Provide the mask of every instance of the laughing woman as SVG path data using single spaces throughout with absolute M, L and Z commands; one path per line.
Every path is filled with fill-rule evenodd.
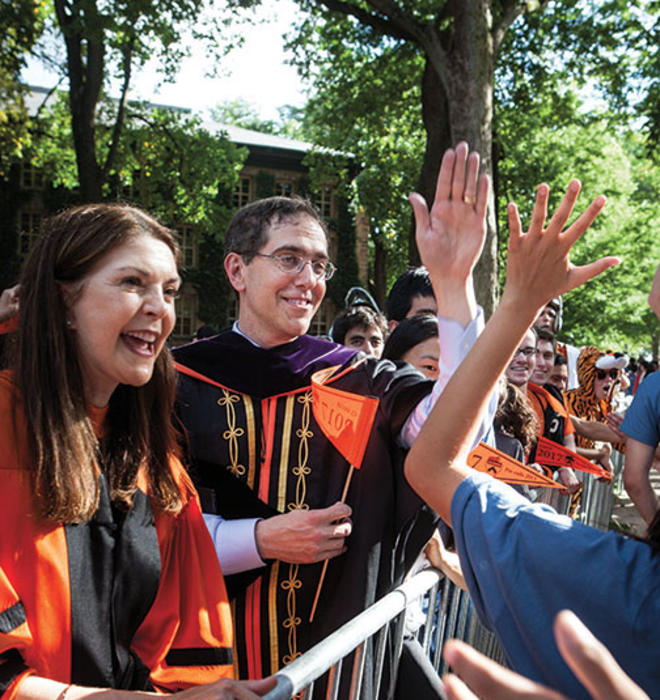
M 605 202 L 599 197 L 563 232 L 579 191 L 579 183 L 573 180 L 557 212 L 546 225 L 548 186 L 540 185 L 529 231 L 523 234 L 515 205 L 509 205 L 510 238 L 506 285 L 499 305 L 477 342 L 448 383 L 406 458 L 405 473 L 412 487 L 453 527 L 461 565 L 472 599 L 483 622 L 494 631 L 513 669 L 574 699 L 591 697 L 561 657 L 553 636 L 553 620 L 562 609 L 571 608 L 611 652 L 626 673 L 651 697 L 660 698 L 660 666 L 657 659 L 660 646 L 660 594 L 659 517 L 648 542 L 636 541 L 611 532 L 596 531 L 540 505 L 530 503 L 506 485 L 467 467 L 467 457 L 476 428 L 489 396 L 527 329 L 547 300 L 571 290 L 616 263 L 616 258 L 605 258 L 580 268 L 569 263 L 569 250 L 595 218 Z M 480 192 L 476 210 L 485 212 L 485 192 Z M 594 692 L 592 697 L 614 697 Z M 591 692 L 594 685 L 584 682 Z
M 253 698 L 271 684 L 243 684 L 233 681 L 231 618 L 221 572 L 199 510 L 196 494 L 176 456 L 176 437 L 170 421 L 175 381 L 165 342 L 174 325 L 174 302 L 180 282 L 177 267 L 179 252 L 171 232 L 140 210 L 129 206 L 100 204 L 73 208 L 47 221 L 26 262 L 20 284 L 20 317 L 13 371 L 0 373 L 0 686 L 1 700 L 79 700 L 105 688 L 104 696 L 125 695 L 127 691 L 184 692 L 188 697 Z

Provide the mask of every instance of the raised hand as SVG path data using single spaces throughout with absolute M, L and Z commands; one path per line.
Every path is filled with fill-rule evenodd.
M 550 299 L 566 292 L 582 284 L 620 262 L 617 257 L 605 257 L 583 266 L 575 266 L 570 262 L 569 253 L 572 247 L 592 223 L 605 204 L 605 197 L 599 196 L 589 206 L 564 232 L 563 228 L 572 211 L 581 188 L 579 180 L 572 180 L 560 205 L 546 226 L 549 187 L 545 184 L 539 185 L 529 230 L 523 234 L 517 207 L 513 202 L 508 205 L 510 236 L 507 264 L 507 279 L 502 299 L 512 296 L 537 310 Z
M 468 145 L 462 141 L 456 148 L 445 151 L 439 172 L 434 200 L 430 210 L 424 198 L 418 193 L 411 194 L 409 198 L 413 209 L 416 226 L 416 241 L 422 262 L 430 273 L 441 315 L 443 304 L 449 308 L 457 303 L 456 294 L 465 293 L 467 287 L 469 311 L 473 313 L 475 304 L 471 278 L 472 271 L 483 247 L 486 233 L 486 213 L 488 194 L 488 178 L 485 174 L 479 177 L 479 156 L 477 152 L 468 153 Z
M 565 610 L 557 615 L 554 626 L 554 634 L 561 655 L 594 700 L 648 700 L 648 696 L 628 677 L 608 651 L 573 613 Z M 476 700 L 477 696 L 494 700 L 566 700 L 565 696 L 502 667 L 465 644 L 452 639 L 445 646 L 443 656 L 454 672 L 460 675 L 462 680 L 452 675 L 443 678 L 449 700 Z

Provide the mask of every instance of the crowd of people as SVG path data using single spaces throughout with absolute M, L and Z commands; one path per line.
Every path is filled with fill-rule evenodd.
M 326 225 L 309 201 L 273 196 L 239 209 L 225 233 L 224 271 L 238 298 L 238 317 L 232 328 L 217 334 L 204 330 L 197 341 L 170 351 L 180 254 L 173 233 L 140 209 L 119 203 L 75 207 L 47 220 L 25 263 L 18 286 L 0 296 L 0 322 L 15 335 L 8 369 L 0 374 L 3 491 L 0 500 L 0 690 L 3 700 L 82 700 L 106 689 L 105 694 L 180 692 L 188 696 L 255 699 L 274 686 L 273 674 L 401 582 L 424 550 L 433 563 L 465 581 L 480 617 L 496 633 L 512 671 L 502 670 L 457 644 L 447 645 L 445 656 L 462 679 L 446 678 L 446 692 L 451 698 L 488 697 L 528 697 L 529 690 L 575 697 L 660 697 L 657 585 L 660 581 L 658 502 L 648 480 L 660 433 L 660 387 L 655 373 L 640 381 L 626 419 L 612 409 L 628 359 L 601 351 L 558 346 L 562 295 L 618 262 L 612 257 L 575 268 L 568 252 L 605 205 L 600 196 L 564 231 L 580 189 L 575 180 L 547 225 L 548 187 L 540 185 L 529 230 L 524 233 L 515 207 L 510 204 L 507 279 L 500 304 L 487 325 L 476 301 L 471 274 L 484 246 L 489 182 L 479 171 L 479 157 L 462 143 L 444 155 L 431 207 L 417 193 L 410 196 L 422 266 L 405 272 L 391 288 L 384 316 L 367 293 L 340 313 L 332 328 L 333 343 L 306 334 L 335 269 L 329 258 Z M 467 467 L 466 456 L 481 440 L 540 470 L 534 451 L 541 435 L 610 469 L 611 446 L 627 450 L 626 484 L 650 527 L 646 541 L 592 530 L 537 503 L 538 493 L 515 490 Z M 343 397 L 366 397 L 378 401 L 354 464 L 336 448 L 326 424 L 348 433 L 356 414 L 312 397 L 319 382 Z M 439 681 L 412 644 L 403 653 L 399 697 L 440 697 Z M 571 608 L 612 653 L 593 656 L 587 668 L 578 648 L 602 649 L 564 609 Z M 564 466 L 553 474 L 568 494 L 580 492 L 580 476 Z M 363 697 L 373 698 L 373 658 L 366 652 Z M 660 271 L 648 300 L 660 316 Z M 345 669 L 340 696 L 347 694 L 351 669 Z M 569 392 L 573 368 L 580 384 Z

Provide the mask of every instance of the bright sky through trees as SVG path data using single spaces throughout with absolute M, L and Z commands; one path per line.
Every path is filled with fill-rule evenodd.
M 240 30 L 244 37 L 244 45 L 231 51 L 224 60 L 218 78 L 205 77 L 207 69 L 203 53 L 194 49 L 191 57 L 183 62 L 175 82 L 158 85 L 159 78 L 153 65 L 134 76 L 131 97 L 161 104 L 189 107 L 196 111 L 216 106 L 220 103 L 241 98 L 253 105 L 263 119 L 278 119 L 277 107 L 288 104 L 302 106 L 305 102 L 303 87 L 294 67 L 285 64 L 286 57 L 283 36 L 301 10 L 290 0 L 263 0 L 261 8 L 256 11 L 257 23 L 244 23 Z M 28 68 L 24 73 L 24 80 L 31 85 L 51 87 L 57 78 L 44 70 L 34 59 L 30 59 Z

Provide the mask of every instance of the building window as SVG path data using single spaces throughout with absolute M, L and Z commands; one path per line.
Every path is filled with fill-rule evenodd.
M 313 318 L 308 331 L 309 334 L 315 336 L 327 336 L 329 329 L 334 318 L 332 311 L 327 303 L 323 303 Z
M 194 226 L 190 224 L 180 224 L 176 226 L 177 241 L 181 247 L 183 267 L 189 269 L 197 267 L 198 261 L 198 256 L 197 235 Z
M 331 186 L 326 185 L 321 187 L 314 197 L 314 203 L 323 218 L 330 218 L 332 215 L 332 194 L 333 190 Z
M 233 204 L 235 208 L 239 208 L 249 203 L 252 199 L 251 194 L 252 187 L 251 186 L 251 178 L 242 176 L 238 181 L 235 188 L 233 198 Z
M 176 321 L 173 333 L 174 336 L 184 338 L 191 338 L 196 330 L 197 294 L 194 290 L 185 289 L 175 303 L 176 317 Z
M 37 237 L 42 217 L 41 211 L 31 208 L 19 209 L 18 218 L 19 216 L 19 228 L 18 249 L 19 255 L 24 256 L 29 251 Z
M 43 175 L 43 171 L 35 166 L 31 163 L 21 163 L 20 182 L 22 189 L 40 190 L 43 189 L 44 180 Z
M 292 182 L 290 181 L 281 180 L 276 182 L 275 194 L 279 196 L 291 197 L 293 193 L 293 189 Z

